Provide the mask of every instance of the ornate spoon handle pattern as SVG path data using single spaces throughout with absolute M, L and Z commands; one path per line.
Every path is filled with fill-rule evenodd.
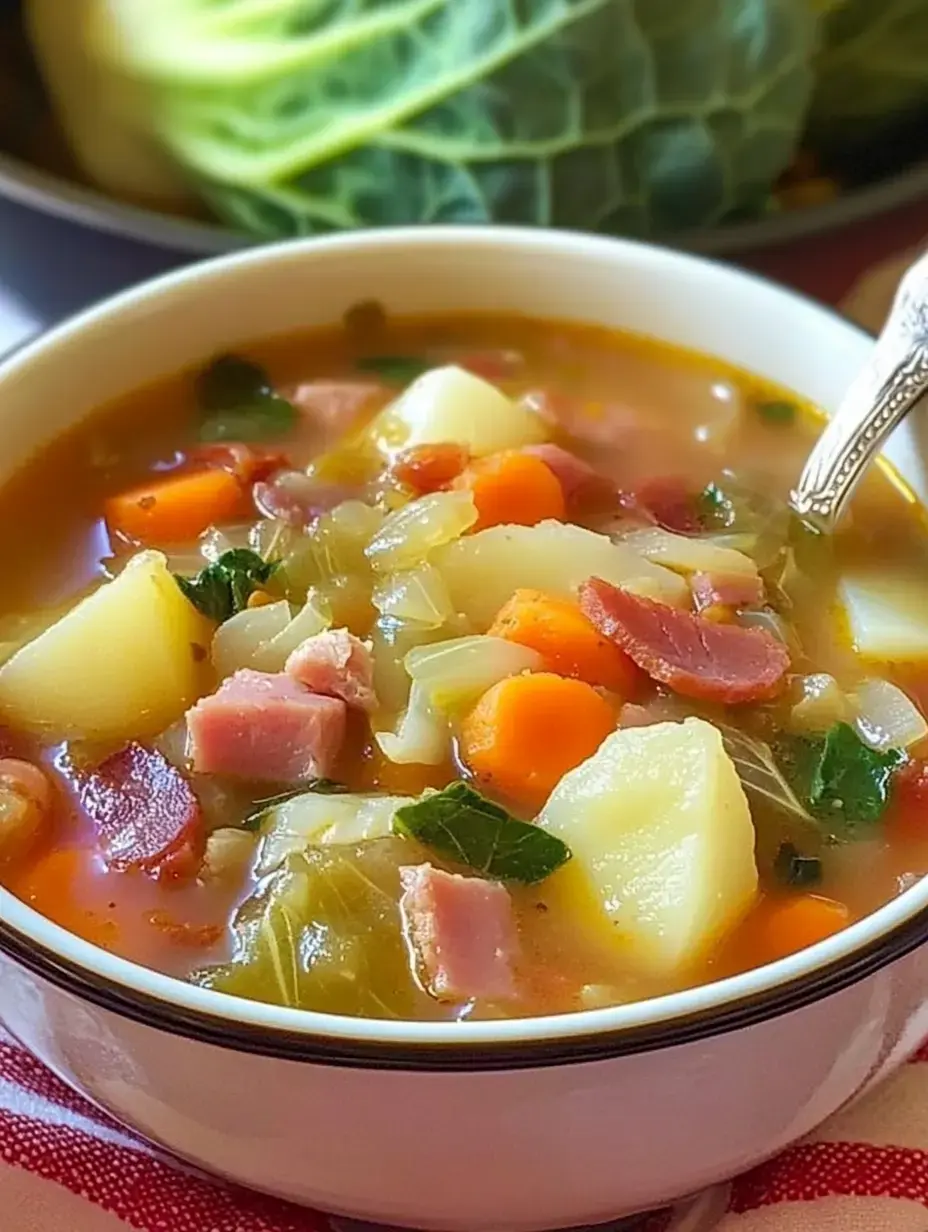
M 810 454 L 790 501 L 794 510 L 805 521 L 821 532 L 832 532 L 857 483 L 885 441 L 912 408 L 928 396 L 928 252 L 911 265 L 900 284 L 890 315 L 866 366 L 856 378 Z

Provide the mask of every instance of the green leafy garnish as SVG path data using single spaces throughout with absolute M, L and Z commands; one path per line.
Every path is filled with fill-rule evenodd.
M 699 522 L 705 530 L 727 529 L 733 526 L 736 519 L 736 510 L 730 497 L 715 482 L 709 482 L 696 498 L 696 509 Z
M 198 377 L 196 385 L 198 403 L 204 415 L 198 434 L 203 441 L 252 441 L 282 436 L 293 428 L 298 418 L 296 408 L 276 392 L 263 368 L 252 361 L 233 355 L 223 355 L 214 360 Z
M 797 414 L 797 409 L 795 404 L 786 400 L 770 400 L 756 403 L 756 409 L 760 417 L 768 424 L 788 426 L 794 422 Z
M 465 783 L 460 781 L 396 811 L 393 824 L 395 832 L 411 837 L 441 856 L 488 877 L 531 884 L 542 881 L 571 858 L 571 851 L 560 839 L 535 825 L 518 820 Z
M 308 793 L 325 794 L 346 794 L 350 790 L 347 785 L 328 778 L 321 777 L 308 780 L 296 787 L 255 801 L 253 810 L 246 816 L 242 824 L 244 829 L 251 832 L 259 831 L 265 818 L 280 805 L 290 800 Z
M 819 884 L 822 878 L 822 865 L 819 857 L 802 854 L 791 842 L 783 842 L 779 848 L 774 865 L 774 871 L 782 884 L 792 887 L 806 887 Z
M 249 598 L 256 589 L 267 582 L 278 566 L 278 562 L 268 562 L 250 549 L 236 548 L 227 551 L 192 578 L 174 574 L 175 579 L 182 592 L 197 609 L 212 620 L 221 623 L 245 608 Z
M 359 370 L 376 374 L 389 383 L 405 385 L 414 380 L 428 370 L 431 365 L 425 360 L 415 357 L 399 355 L 379 355 L 364 357 L 357 360 L 357 366 Z
M 893 772 L 907 759 L 902 751 L 895 749 L 880 752 L 865 744 L 848 723 L 837 723 L 823 737 L 797 739 L 784 743 L 780 749 L 781 763 L 799 795 L 805 799 L 811 812 L 837 837 L 853 832 L 857 826 L 871 824 L 879 820 L 887 805 Z

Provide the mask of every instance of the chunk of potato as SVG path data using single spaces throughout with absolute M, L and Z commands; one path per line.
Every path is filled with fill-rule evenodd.
M 582 583 L 593 576 L 672 605 L 687 604 L 689 592 L 684 580 L 668 569 L 645 559 L 626 545 L 576 525 L 547 520 L 533 526 L 499 525 L 467 536 L 436 550 L 430 559 L 443 576 L 456 611 L 463 613 L 480 629 L 486 629 L 500 609 L 517 588 L 533 589 L 564 597 L 573 597 Z
M 384 412 L 381 425 L 388 436 L 403 447 L 436 443 L 453 442 L 466 446 L 473 456 L 484 456 L 498 451 L 542 442 L 550 436 L 546 424 L 538 414 L 510 399 L 493 385 L 457 366 L 451 365 L 428 371 L 411 384 L 401 397 Z
M 742 918 L 755 898 L 758 881 L 754 855 L 755 835 L 744 791 L 717 729 L 703 719 L 689 718 L 682 723 L 666 722 L 646 727 L 621 729 L 608 737 L 593 756 L 562 779 L 544 807 L 538 823 L 570 845 L 574 859 L 550 879 L 545 888 L 591 928 L 595 941 L 650 974 L 665 977 L 687 970 Z
M 159 552 L 143 552 L 134 557 L 116 579 L 100 587 L 0 667 L 0 720 L 38 732 L 104 741 L 136 738 L 155 734 L 176 719 L 204 688 L 204 661 L 213 627 L 182 594 Z
M 839 584 L 839 598 L 845 612 L 855 650 L 865 658 L 881 661 L 921 661 L 928 658 L 928 582 L 913 571 L 894 569 L 871 569 L 846 575 Z

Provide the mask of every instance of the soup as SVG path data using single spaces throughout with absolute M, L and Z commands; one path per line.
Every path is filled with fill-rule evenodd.
M 373 1017 L 451 1020 L 559 1013 L 647 998 L 769 963 L 827 937 L 891 899 L 928 868 L 925 683 L 928 540 L 922 511 L 888 470 L 872 470 L 835 538 L 819 537 L 790 517 L 785 498 L 821 424 L 813 407 L 717 360 L 592 327 L 489 315 L 393 321 L 367 303 L 333 329 L 271 341 L 136 392 L 51 444 L 0 492 L 0 545 L 6 581 L 0 615 L 0 880 L 16 896 L 99 947 L 210 988 L 284 1006 Z

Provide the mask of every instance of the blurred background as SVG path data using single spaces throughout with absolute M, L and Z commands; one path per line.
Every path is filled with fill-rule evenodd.
M 928 236 L 928 0 L 0 0 L 0 307 L 36 328 L 115 288 L 192 258 L 258 242 L 371 226 L 449 222 L 545 225 L 653 239 L 732 259 L 836 304 L 873 263 Z

